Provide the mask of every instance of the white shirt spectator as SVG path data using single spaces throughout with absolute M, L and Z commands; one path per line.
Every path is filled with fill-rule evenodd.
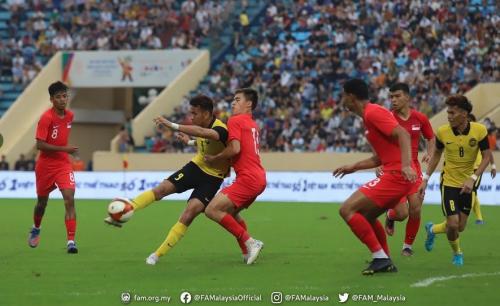
M 73 41 L 69 34 L 59 33 L 57 36 L 52 39 L 52 43 L 58 51 L 59 50 L 65 50 L 72 49 L 73 47 Z

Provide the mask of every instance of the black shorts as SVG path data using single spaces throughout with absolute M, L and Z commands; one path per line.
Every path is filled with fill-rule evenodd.
M 472 193 L 465 193 L 459 194 L 462 188 L 445 186 L 441 186 L 442 206 L 442 211 L 445 216 L 457 215 L 461 212 L 469 216 L 471 210 L 472 202 Z
M 176 193 L 181 193 L 187 190 L 194 189 L 189 199 L 195 198 L 201 201 L 206 206 L 216 194 L 220 187 L 224 179 L 212 176 L 204 172 L 193 162 L 189 162 L 181 169 L 171 175 L 171 176 L 166 179 L 171 182 L 176 187 Z

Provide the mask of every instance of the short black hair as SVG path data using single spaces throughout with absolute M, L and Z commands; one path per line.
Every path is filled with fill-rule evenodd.
M 470 113 L 468 115 L 468 120 L 471 122 L 476 122 L 477 120 L 474 114 Z
M 240 88 L 235 91 L 235 95 L 238 94 L 242 93 L 244 96 L 246 100 L 250 100 L 252 103 L 252 110 L 253 110 L 257 107 L 258 101 L 258 95 L 257 91 L 251 88 Z
M 446 99 L 445 104 L 448 106 L 457 106 L 457 107 L 466 111 L 470 114 L 472 111 L 473 107 L 470 101 L 463 95 L 458 94 L 456 95 L 452 95 L 447 98 Z
M 392 85 L 389 90 L 391 91 L 389 92 L 394 92 L 400 90 L 404 92 L 404 93 L 408 95 L 410 94 L 410 90 L 408 84 L 400 82 Z
M 198 95 L 190 99 L 190 105 L 192 106 L 201 108 L 203 110 L 207 111 L 211 113 L 213 112 L 214 104 L 213 100 L 209 97 L 205 95 Z
M 49 95 L 52 97 L 56 95 L 56 94 L 60 92 L 64 92 L 68 91 L 68 87 L 63 83 L 61 81 L 57 81 L 57 82 L 52 83 L 48 88 Z
M 361 100 L 367 100 L 369 96 L 369 93 L 368 86 L 363 80 L 359 79 L 353 79 L 346 81 L 343 86 L 343 89 L 345 93 L 352 94 L 357 98 Z

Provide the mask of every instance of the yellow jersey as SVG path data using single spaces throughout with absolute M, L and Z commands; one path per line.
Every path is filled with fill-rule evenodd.
M 228 136 L 227 126 L 223 122 L 218 119 L 214 118 L 210 126 L 210 128 L 216 131 L 219 135 L 219 141 L 201 138 L 196 138 L 197 153 L 191 161 L 197 165 L 202 171 L 212 176 L 220 178 L 224 178 L 229 173 L 230 165 L 230 160 L 216 162 L 209 165 L 204 160 L 205 155 L 214 155 L 218 154 L 224 150 Z
M 462 134 L 455 129 L 451 128 L 449 124 L 444 125 L 438 128 L 436 136 L 436 146 L 438 150 L 444 150 L 445 162 L 442 175 L 442 182 L 444 186 L 461 188 L 463 184 L 473 173 L 475 162 L 480 152 L 488 149 L 487 130 L 485 126 L 479 123 L 474 122 L 470 122 Z

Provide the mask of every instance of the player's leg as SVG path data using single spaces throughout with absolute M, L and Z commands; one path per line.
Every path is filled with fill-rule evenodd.
M 484 224 L 484 222 L 480 206 L 480 204 L 477 192 L 481 182 L 482 174 L 475 183 L 474 186 L 472 193 L 472 208 L 474 213 L 476 217 L 476 224 L 480 225 Z
M 38 246 L 40 238 L 40 229 L 42 220 L 48 201 L 48 196 L 38 196 L 37 200 L 37 204 L 35 205 L 33 217 L 34 223 L 30 232 L 28 240 L 28 243 L 30 247 L 34 248 Z
M 60 189 L 63 197 L 65 208 L 65 222 L 67 234 L 67 252 L 73 254 L 79 253 L 75 243 L 76 226 L 77 226 L 76 218 L 76 214 L 74 202 L 74 197 L 75 189 Z
M 405 240 L 403 245 L 402 254 L 404 256 L 413 256 L 413 251 L 412 246 L 418 233 L 420 225 L 421 216 L 422 198 L 416 193 L 415 193 L 408 196 L 409 206 L 409 213 L 408 220 L 406 225 Z
M 159 246 L 157 250 L 153 253 L 146 259 L 146 263 L 152 265 L 156 264 L 161 256 L 165 255 L 183 238 L 188 228 L 192 222 L 198 215 L 204 211 L 205 205 L 197 198 L 191 198 L 188 202 L 187 206 L 181 215 L 178 221 L 170 230 L 164 242 Z
M 245 262 L 247 262 L 248 256 L 248 250 L 244 242 L 237 240 L 237 241 L 242 252 L 243 260 Z M 237 213 L 234 217 L 237 222 L 242 226 L 244 230 L 248 232 L 248 228 L 246 223 L 239 213 Z
M 408 208 L 407 199 L 405 196 L 399 203 L 397 206 L 392 209 L 389 209 L 386 214 L 385 226 L 385 230 L 388 235 L 391 236 L 394 234 L 394 222 L 397 221 L 402 221 L 406 219 L 408 215 Z

